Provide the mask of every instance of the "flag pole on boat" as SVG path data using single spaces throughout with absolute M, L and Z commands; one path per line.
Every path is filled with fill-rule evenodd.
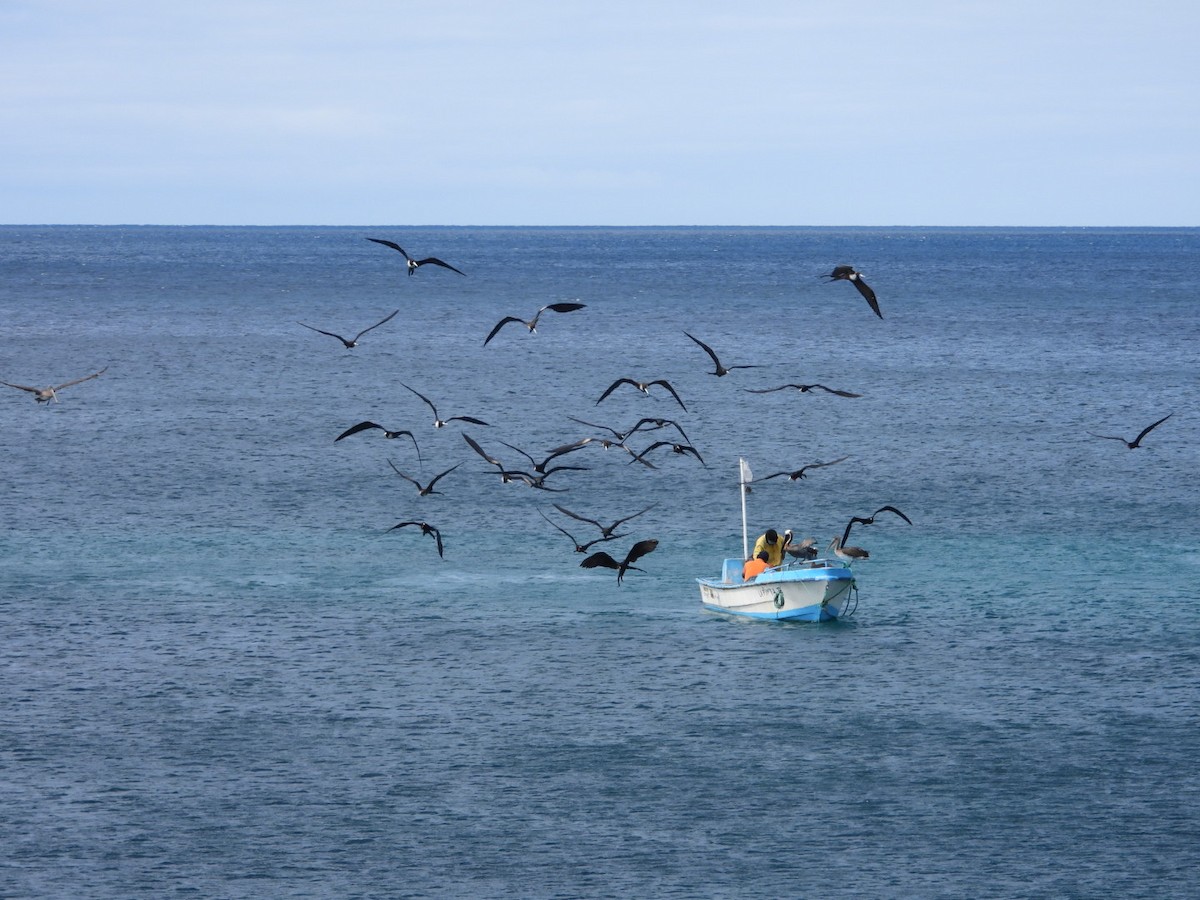
M 746 503 L 747 485 L 753 478 L 750 466 L 744 458 L 739 458 L 739 492 L 741 500 L 742 529 L 743 533 L 743 559 L 749 559 L 749 550 L 747 524 Z

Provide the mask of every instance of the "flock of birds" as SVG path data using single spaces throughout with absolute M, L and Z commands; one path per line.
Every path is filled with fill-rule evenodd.
M 631 457 L 629 462 L 655 469 L 648 455 L 664 447 L 674 454 L 693 457 L 706 468 L 707 464 L 678 421 L 662 417 L 644 417 L 628 429 L 621 430 L 569 416 L 570 420 L 612 436 L 591 435 L 553 448 L 540 459 L 505 441 L 498 442 L 527 459 L 530 466 L 521 468 L 507 466 L 465 431 L 461 435 L 469 448 L 495 470 L 503 483 L 521 483 L 541 491 L 562 492 L 567 489 L 547 484 L 552 475 L 562 471 L 581 471 L 587 467 L 556 462 L 591 445 L 622 451 Z M 630 532 L 618 532 L 620 527 L 654 508 L 654 504 L 607 524 L 554 502 L 552 506 L 566 518 L 594 527 L 599 533 L 589 539 L 580 539 L 540 510 L 541 518 L 571 541 L 575 553 L 586 554 L 595 546 L 628 537 Z M 634 564 L 658 548 L 658 538 L 637 539 L 620 558 L 601 550 L 593 551 L 580 562 L 580 567 L 615 569 L 619 585 L 629 571 L 645 571 Z M 872 526 L 881 513 L 890 513 L 912 526 L 911 518 L 894 506 L 884 504 L 868 516 L 852 516 L 841 535 L 833 538 L 827 549 L 848 563 L 869 558 L 868 550 L 847 544 L 854 525 Z M 485 347 L 509 324 L 521 324 L 533 335 L 544 313 L 567 314 L 586 309 L 584 302 L 559 302 L 541 306 L 529 320 L 509 315 L 500 319 L 482 341 Z M 685 413 L 688 409 L 676 388 L 665 378 L 642 381 L 624 376 L 613 381 L 595 401 L 596 407 L 625 385 L 647 395 L 652 388 L 661 388 Z M 53 386 L 39 387 L 0 381 L 1 385 L 32 393 L 37 404 L 58 403 L 60 390 L 99 378 L 107 368 Z M 840 264 L 823 277 L 829 281 L 847 281 L 854 285 L 877 317 L 883 318 L 876 294 L 854 267 Z M 407 428 L 392 429 L 366 419 L 343 430 L 333 442 L 376 429 L 387 439 L 409 438 L 420 462 L 424 462 L 415 433 Z M 421 266 L 433 265 L 465 277 L 465 272 L 437 257 L 414 258 L 396 242 L 373 237 L 366 239 L 394 250 L 404 257 L 408 276 L 414 275 Z M 437 484 L 464 464 L 460 461 L 424 482 L 387 460 L 395 474 L 415 487 L 420 498 L 439 493 Z M 833 460 L 810 463 L 795 469 L 775 472 L 743 484 L 743 491 L 750 493 L 753 485 L 782 477 L 794 482 L 807 477 L 807 471 L 843 463 L 848 455 Z M 430 407 L 434 428 L 440 429 L 453 422 L 490 428 L 484 419 L 468 415 L 443 416 L 431 399 L 404 383 L 400 384 Z M 842 398 L 860 398 L 861 394 L 820 384 L 787 383 L 767 389 L 742 389 L 755 395 L 790 390 L 806 393 L 820 391 Z M 365 335 L 393 320 L 399 309 L 349 337 L 299 321 L 302 327 L 337 340 L 348 350 L 356 348 Z M 685 330 L 684 334 L 702 350 L 713 365 L 712 376 L 725 377 L 735 370 L 761 368 L 755 364 L 726 365 L 712 347 Z M 445 558 L 445 546 L 441 530 L 425 520 L 413 519 L 398 522 L 387 531 L 415 528 L 434 541 L 439 557 Z M 1170 413 L 1145 427 L 1134 439 L 1088 432 L 1092 437 L 1123 442 L 1130 450 L 1139 448 L 1149 433 L 1172 417 Z M 626 442 L 636 434 L 674 429 L 672 440 L 656 440 L 639 452 Z M 812 559 L 817 555 L 815 538 L 807 538 L 786 548 L 792 557 Z

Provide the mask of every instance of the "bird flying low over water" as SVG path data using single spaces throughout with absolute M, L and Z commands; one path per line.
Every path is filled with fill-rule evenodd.
M 883 318 L 875 293 L 863 280 L 861 273 L 848 265 L 837 265 L 829 275 L 820 276 L 832 280 L 845 280 L 850 281 L 867 301 L 873 311 L 879 318 Z
M 820 384 L 786 384 L 768 389 L 742 389 L 747 392 L 761 394 L 776 392 L 790 388 L 795 389 L 802 393 L 807 393 L 818 389 L 839 396 L 849 398 L 860 398 L 862 394 L 852 393 L 847 391 L 829 388 Z
M 638 454 L 634 458 L 631 462 L 644 462 L 644 456 L 659 447 L 669 447 L 674 453 L 682 455 L 691 454 L 707 468 L 707 466 L 700 454 L 693 446 L 686 444 L 675 443 L 668 441 L 658 441 L 653 443 Z
M 460 466 L 462 463 L 457 464 L 435 476 L 427 485 L 423 486 L 414 478 L 400 471 L 389 458 L 388 463 L 395 472 L 418 488 L 419 496 L 425 496 L 436 493 L 441 494 L 442 492 L 434 490 L 434 487 L 439 480 Z
M 617 570 L 617 583 L 621 583 L 627 570 L 645 571 L 631 564 L 656 549 L 659 543 L 658 539 L 649 539 L 635 543 L 623 560 L 619 562 L 606 552 L 599 551 L 586 558 L 580 563 L 580 567 L 587 568 L 603 567 Z
M 718 377 L 722 377 L 735 369 L 757 368 L 762 366 L 749 364 L 743 365 L 735 365 L 726 367 L 722 364 L 714 351 L 706 344 L 685 331 L 684 334 L 704 350 L 714 364 L 715 370 L 712 374 Z
M 341 341 L 346 349 L 351 349 L 357 346 L 358 340 L 369 331 L 382 325 L 394 317 L 400 311 L 398 309 L 380 321 L 359 332 L 351 340 L 332 332 L 319 329 L 301 322 L 297 323 L 304 327 L 319 333 L 336 338 Z
M 466 275 L 453 266 L 435 257 L 429 257 L 417 260 L 413 259 L 398 243 L 388 240 L 373 238 L 367 238 L 368 240 L 391 248 L 402 254 L 406 260 L 407 274 L 411 277 L 420 266 L 431 264 L 451 270 L 461 275 Z
M 503 318 L 495 325 L 484 341 L 485 347 L 505 324 L 512 323 L 517 323 L 525 325 L 531 334 L 535 334 L 538 321 L 542 313 L 549 310 L 554 312 L 563 313 L 574 311 L 585 308 L 586 304 L 575 302 L 564 302 L 546 305 L 540 308 L 532 320 L 523 320 L 517 317 L 509 316 Z
M 839 542 L 843 545 L 848 541 L 851 528 L 855 523 L 866 525 L 874 524 L 876 516 L 885 511 L 893 513 L 905 521 L 907 524 L 912 525 L 911 520 L 901 511 L 893 506 L 885 505 L 877 510 L 868 517 L 851 517 Z
M 820 462 L 804 466 L 799 469 L 791 471 L 782 471 L 756 479 L 750 482 L 752 484 L 762 482 L 782 476 L 786 476 L 789 480 L 794 482 L 798 480 L 806 478 L 805 472 L 810 469 L 834 465 L 846 460 L 850 456 L 845 456 L 828 462 Z
M 444 548 L 441 534 L 438 529 L 424 522 L 412 521 L 405 521 L 392 526 L 388 531 L 399 529 L 408 526 L 417 526 L 421 528 L 422 534 L 431 536 L 435 538 L 438 553 L 440 557 L 444 559 Z
M 507 484 L 516 481 L 520 481 L 531 487 L 548 491 L 561 492 L 565 489 L 550 488 L 544 484 L 547 477 L 557 471 L 565 469 L 572 470 L 583 470 L 585 467 L 565 466 L 558 466 L 547 469 L 543 468 L 554 456 L 549 457 L 541 463 L 542 468 L 535 467 L 536 474 L 506 468 L 502 462 L 489 454 L 469 435 L 464 432 L 462 436 L 469 446 L 486 461 L 497 468 L 503 482 Z M 535 462 L 532 457 L 512 445 L 502 442 L 507 446 L 526 456 L 531 462 Z
M 1129 449 L 1135 449 L 1141 446 L 1141 442 L 1149 432 L 1170 418 L 1174 414 L 1172 413 L 1153 423 L 1141 431 L 1133 441 L 1129 441 L 1122 437 L 1118 436 L 1110 436 L 1100 435 L 1093 432 L 1087 432 L 1094 437 L 1120 441 L 1126 445 Z
M 0 381 L 0 384 L 32 393 L 37 403 L 47 403 L 52 400 L 58 404 L 57 391 L 98 377 L 106 371 L 108 367 L 106 366 L 98 372 L 51 387 L 35 387 Z
M 474 424 L 490 427 L 488 423 L 476 418 L 465 416 L 453 416 L 444 420 L 440 418 L 438 411 L 436 407 L 431 400 L 405 384 L 401 383 L 401 385 L 421 399 L 429 406 L 435 416 L 434 427 L 439 428 L 444 427 L 449 421 L 463 421 Z
M 617 520 L 610 525 L 605 526 L 598 521 L 583 516 L 573 512 L 560 505 L 555 502 L 554 506 L 562 513 L 574 519 L 592 524 L 599 528 L 604 536 L 611 537 L 620 525 L 654 508 L 656 504 L 652 504 L 638 512 Z
M 629 384 L 644 394 L 649 395 L 649 386 L 660 385 L 668 391 L 686 412 L 686 407 L 676 391 L 665 379 L 659 379 L 647 382 L 642 382 L 627 378 L 620 378 L 613 382 L 604 392 L 596 402 L 596 406 L 601 402 L 618 387 L 623 384 Z
M 401 436 L 408 436 L 413 443 L 420 462 L 421 458 L 419 448 L 412 432 L 407 430 L 390 431 L 382 426 L 370 421 L 363 421 L 347 429 L 334 439 L 334 443 L 345 438 L 361 432 L 365 430 L 376 429 L 383 431 L 385 439 L 395 439 Z
M 603 535 L 591 541 L 585 543 L 581 543 L 572 535 L 562 527 L 553 521 L 540 510 L 537 511 L 546 521 L 572 541 L 576 553 L 586 553 L 589 548 L 597 543 L 601 543 L 621 538 L 626 536 L 626 534 Z

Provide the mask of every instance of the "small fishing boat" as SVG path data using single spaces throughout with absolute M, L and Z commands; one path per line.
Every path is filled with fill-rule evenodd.
M 751 479 L 750 469 L 745 460 L 740 460 L 739 490 L 742 504 L 743 557 L 724 559 L 719 578 L 697 578 L 703 607 L 717 612 L 753 618 L 815 622 L 832 621 L 852 612 L 857 603 L 857 588 L 853 571 L 840 560 L 820 558 L 788 562 L 780 566 L 769 568 L 748 581 L 742 581 L 743 561 L 750 557 L 746 523 L 745 486 Z

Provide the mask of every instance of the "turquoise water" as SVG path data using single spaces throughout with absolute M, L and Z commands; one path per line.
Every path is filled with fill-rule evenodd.
M 141 896 L 1160 896 L 1188 894 L 1200 819 L 1196 759 L 1200 514 L 1196 414 L 1200 230 L 79 228 L 0 227 L 0 380 L 44 386 L 110 367 L 46 407 L 4 387 L 0 608 L 3 639 L 0 895 L 16 897 Z M 830 626 L 751 624 L 702 612 L 694 580 L 741 550 L 737 458 L 762 475 L 849 455 L 844 463 L 756 486 L 749 500 L 751 537 L 772 526 L 828 542 L 853 517 L 895 504 L 914 524 L 887 517 L 852 534 L 873 556 L 858 568 L 860 604 L 853 619 Z M 648 415 L 677 419 L 707 464 L 659 450 L 653 471 L 592 445 L 560 461 L 589 468 L 552 475 L 558 494 L 507 484 L 462 441 L 464 431 L 512 466 L 527 463 L 501 440 L 538 455 L 594 432 L 570 416 L 621 429 Z M 552 502 L 609 522 L 653 504 L 609 549 L 618 555 L 644 537 L 661 543 L 619 587 L 611 570 L 588 570 L 541 511 L 583 539 L 592 527 L 557 514 Z M 588 304 L 577 313 L 543 313 L 536 336 L 513 324 L 482 346 L 497 320 L 568 299 Z M 425 267 L 408 279 L 398 254 L 363 239 L 369 234 L 448 261 L 468 275 Z M 819 278 L 838 263 L 855 264 L 879 295 L 881 321 L 851 286 Z M 668 379 L 686 404 L 625 388 L 595 402 L 615 378 Z M 492 424 L 433 429 L 431 413 L 401 382 L 434 399 L 442 415 L 474 415 Z M 373 431 L 332 441 L 361 419 L 414 431 L 421 450 Z M 684 329 L 713 346 L 726 364 L 759 364 L 718 379 Z M 298 321 L 349 336 L 400 309 L 350 351 Z M 1172 412 L 1136 452 L 1087 433 L 1133 435 Z M 864 396 L 744 390 L 815 382 Z M 446 559 L 415 529 L 387 530 L 413 518 L 441 529 Z M 387 462 L 422 481 L 462 463 L 423 498 Z

